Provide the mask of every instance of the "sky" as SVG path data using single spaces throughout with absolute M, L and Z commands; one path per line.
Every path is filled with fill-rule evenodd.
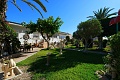
M 80 22 L 84 22 L 84 21 L 88 20 L 87 16 L 94 16 L 93 11 L 98 11 L 98 9 L 106 7 L 113 8 L 115 9 L 110 12 L 110 13 L 117 12 L 120 8 L 120 0 L 48 0 L 48 2 L 44 1 L 46 0 L 41 0 L 41 1 L 44 5 L 46 7 L 47 11 L 46 13 L 35 3 L 31 0 L 27 0 L 33 2 L 42 13 L 44 17 L 44 18 L 48 18 L 49 16 L 53 16 L 55 18 L 60 17 L 63 22 L 64 22 L 60 28 L 60 31 L 65 32 L 72 34 L 77 30 L 77 26 Z M 8 0 L 8 4 L 7 13 L 6 12 L 7 18 L 5 18 L 9 21 L 15 22 L 18 23 L 24 22 L 29 23 L 31 21 L 36 22 L 38 18 L 42 18 L 41 16 L 35 9 L 33 10 L 27 5 L 20 0 L 16 0 L 16 4 L 22 9 L 22 12 L 19 11 L 14 5 L 9 2 L 12 0 Z

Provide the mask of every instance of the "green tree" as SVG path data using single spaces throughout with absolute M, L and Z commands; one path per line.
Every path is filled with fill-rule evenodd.
M 110 18 L 112 16 L 117 14 L 117 12 L 111 13 L 110 12 L 115 8 L 110 9 L 109 7 L 106 7 L 98 9 L 98 11 L 93 11 L 94 15 L 95 16 L 88 16 L 87 18 L 93 19 L 93 18 L 101 20 L 100 19 Z M 110 13 L 110 14 L 109 15 L 109 13 Z
M 73 32 L 73 38 L 80 40 L 81 38 L 81 36 L 80 36 L 78 31 L 74 31 L 76 32 Z
M 30 29 L 30 33 L 36 32 L 36 31 L 40 33 L 45 41 L 47 42 L 48 46 L 49 49 L 49 43 L 50 37 L 54 36 L 52 35 L 59 31 L 60 26 L 63 24 L 63 20 L 62 22 L 61 18 L 57 17 L 55 20 L 52 15 L 51 17 L 50 15 L 50 17 L 46 19 L 42 19 L 38 18 L 37 23 L 29 22 L 31 23 L 27 25 L 27 29 L 28 27 Z
M 93 19 L 94 18 L 99 20 L 111 17 L 112 16 L 117 14 L 117 12 L 111 13 L 110 12 L 115 8 L 110 9 L 109 7 L 106 7 L 98 9 L 98 11 L 93 11 L 94 15 L 95 16 L 88 16 L 88 18 Z M 98 36 L 99 44 L 99 49 L 102 49 L 102 35 L 100 35 Z
M 85 52 L 87 49 L 87 47 L 88 43 L 87 45 L 88 39 L 93 38 L 97 36 L 102 32 L 102 28 L 100 22 L 96 19 L 90 19 L 92 20 L 88 20 L 84 22 L 82 22 L 77 26 L 77 30 L 79 34 L 85 41 Z
M 67 36 L 66 37 L 67 42 L 70 42 L 70 38 L 71 37 Z

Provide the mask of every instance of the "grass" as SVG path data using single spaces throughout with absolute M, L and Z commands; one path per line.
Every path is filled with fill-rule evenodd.
M 94 74 L 96 70 L 100 70 L 103 69 L 103 65 L 104 65 L 102 58 L 104 55 L 89 53 L 84 53 L 76 51 L 68 50 L 63 50 L 63 54 L 61 56 L 59 53 L 59 49 L 56 49 L 52 50 L 43 50 L 34 55 L 23 61 L 18 63 L 17 65 L 20 66 L 29 66 L 31 67 L 27 70 L 33 73 L 33 78 L 31 79 L 36 80 L 45 80 L 43 79 L 48 80 L 98 80 L 97 76 L 95 75 Z M 50 60 L 50 65 L 48 66 L 44 65 L 46 64 L 46 53 L 47 53 L 50 52 L 52 53 Z
M 110 53 L 111 49 L 110 50 L 110 45 L 108 45 L 104 48 L 102 49 L 98 49 L 98 46 L 94 45 L 93 46 L 92 48 L 88 48 L 89 51 L 93 51 L 102 52 Z M 85 48 L 82 46 L 84 45 L 80 44 L 83 45 L 78 48 L 76 48 L 76 46 L 71 44 L 67 44 L 69 45 L 65 46 L 65 48 L 75 49 L 79 50 L 80 48 L 80 50 Z

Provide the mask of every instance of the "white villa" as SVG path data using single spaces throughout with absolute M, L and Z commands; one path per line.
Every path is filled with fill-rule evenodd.
M 29 30 L 25 28 L 25 27 L 18 23 L 13 22 L 9 22 L 9 24 L 18 34 L 18 38 L 21 43 L 21 44 L 25 44 L 24 43 L 23 35 L 25 35 L 25 32 Z M 72 39 L 72 35 L 68 33 L 62 32 L 58 32 L 60 33 L 56 33 L 52 38 L 51 36 L 50 42 L 60 42 L 60 40 L 62 40 L 66 38 L 66 36 L 69 36 L 71 40 Z M 29 43 L 33 44 L 38 42 L 38 43 L 43 40 L 42 36 L 40 36 L 42 35 L 36 32 L 35 33 L 29 34 L 29 36 L 28 43 Z

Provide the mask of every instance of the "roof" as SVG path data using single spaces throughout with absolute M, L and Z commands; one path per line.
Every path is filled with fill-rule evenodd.
M 58 34 L 65 35 L 71 35 L 71 34 L 64 32 L 58 32 Z
M 9 21 L 8 20 L 9 24 L 17 25 L 18 26 L 22 26 L 22 24 L 14 22 Z

